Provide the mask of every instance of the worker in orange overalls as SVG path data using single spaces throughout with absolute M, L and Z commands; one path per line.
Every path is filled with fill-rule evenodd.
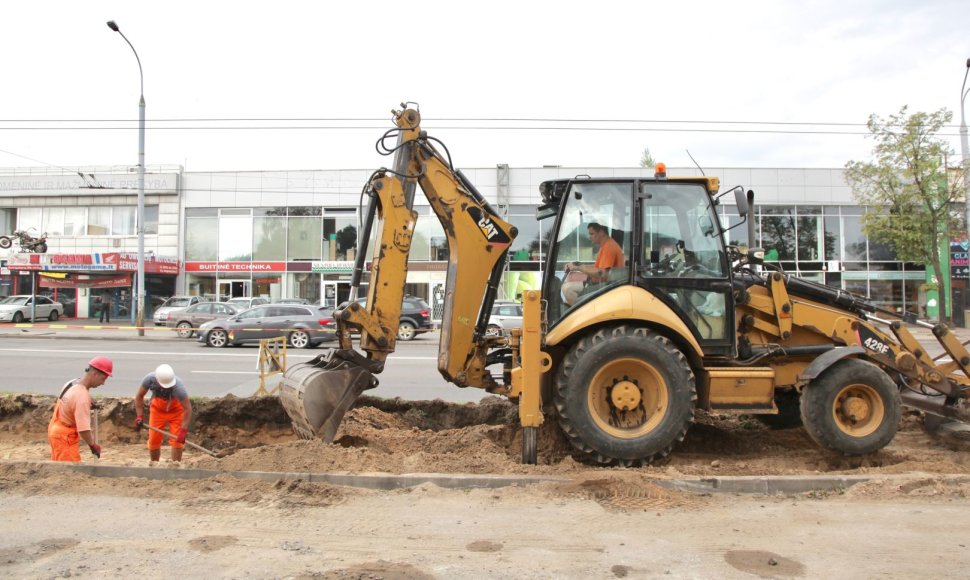
M 64 386 L 55 404 L 54 411 L 48 427 L 48 436 L 51 447 L 51 461 L 61 461 L 80 462 L 79 440 L 83 439 L 95 456 L 100 459 L 102 449 L 91 433 L 91 411 L 93 403 L 89 391 L 104 384 L 108 377 L 112 376 L 113 364 L 111 360 L 103 356 L 97 356 L 89 361 L 82 377 L 68 381 Z
M 173 368 L 167 364 L 160 364 L 155 371 L 145 376 L 136 394 L 134 403 L 136 416 L 134 428 L 139 431 L 144 425 L 143 415 L 145 404 L 145 394 L 152 392 L 150 406 L 149 425 L 157 429 L 166 430 L 176 435 L 175 439 L 170 438 L 169 443 L 172 449 L 171 459 L 174 463 L 181 461 L 188 426 L 191 420 L 192 408 L 185 386 L 175 374 Z M 147 447 L 150 453 L 150 461 L 155 462 L 160 461 L 160 453 L 163 435 L 152 429 L 149 433 Z

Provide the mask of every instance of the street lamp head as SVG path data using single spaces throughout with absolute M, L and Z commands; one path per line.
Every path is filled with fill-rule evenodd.
M 112 31 L 119 32 L 121 31 L 115 21 L 112 20 L 107 22 L 107 25 Z M 970 65 L 970 60 L 968 60 L 968 65 Z
M 968 58 L 967 61 L 966 65 L 969 70 L 970 68 L 970 58 Z

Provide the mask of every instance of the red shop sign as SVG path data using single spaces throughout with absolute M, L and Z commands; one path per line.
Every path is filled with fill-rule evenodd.
M 185 272 L 286 272 L 286 266 L 285 262 L 185 262 Z

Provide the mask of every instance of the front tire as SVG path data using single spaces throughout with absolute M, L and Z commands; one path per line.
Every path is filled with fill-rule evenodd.
M 310 338 L 307 332 L 302 330 L 297 330 L 290 333 L 288 337 L 289 344 L 294 348 L 301 349 L 305 349 L 309 347 L 310 343 Z
M 416 335 L 416 326 L 412 323 L 408 321 L 400 321 L 397 337 L 398 341 L 409 341 L 414 339 Z
M 177 335 L 181 338 L 191 338 L 194 333 L 193 327 L 191 323 L 186 321 L 183 321 L 178 323 L 176 327 Z
M 53 322 L 57 321 L 59 317 L 59 313 L 55 310 L 52 310 L 49 315 L 49 321 Z
M 554 399 L 561 427 L 573 446 L 597 463 L 632 466 L 645 464 L 668 455 L 674 445 L 682 441 L 694 418 L 696 391 L 694 375 L 685 357 L 668 339 L 647 329 L 626 325 L 601 329 L 577 342 L 563 360 L 556 378 Z
M 206 342 L 210 347 L 219 348 L 227 346 L 228 342 L 228 335 L 226 331 L 222 329 L 214 329 L 210 330 L 206 338 Z
M 807 432 L 821 447 L 846 455 L 861 455 L 878 451 L 892 441 L 901 419 L 901 400 L 898 388 L 884 371 L 872 363 L 857 359 L 843 359 L 833 365 L 803 389 L 801 400 L 801 417 Z
M 0 249 L 7 249 L 11 247 L 12 245 L 12 240 L 8 237 L 4 236 L 0 236 Z

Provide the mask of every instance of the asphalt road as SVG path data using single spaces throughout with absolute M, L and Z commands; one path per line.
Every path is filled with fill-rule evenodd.
M 172 365 L 183 380 L 192 396 L 217 397 L 230 393 L 239 396 L 252 395 L 258 387 L 258 348 L 254 346 L 217 349 L 205 347 L 192 340 L 176 341 L 139 341 L 119 339 L 88 340 L 63 338 L 49 339 L 4 337 L 0 344 L 0 391 L 55 395 L 66 381 L 81 374 L 87 360 L 96 355 L 106 355 L 114 361 L 114 376 L 95 392 L 98 396 L 133 396 L 143 376 L 163 362 Z M 440 399 L 451 402 L 477 402 L 485 394 L 477 389 L 461 389 L 444 381 L 437 370 L 437 338 L 429 336 L 398 345 L 398 349 L 389 359 L 384 372 L 379 376 L 380 386 L 366 394 L 389 398 L 398 397 L 410 400 L 427 400 Z M 287 349 L 288 365 L 308 361 L 325 349 L 303 350 Z

